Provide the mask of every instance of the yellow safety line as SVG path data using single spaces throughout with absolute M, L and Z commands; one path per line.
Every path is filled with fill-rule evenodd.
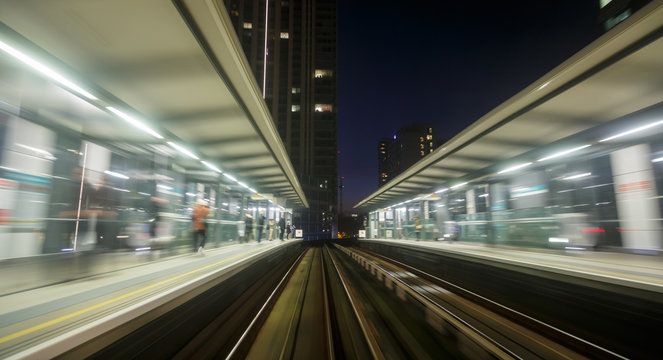
M 241 256 L 256 252 L 262 249 L 256 249 L 236 255 L 220 261 L 197 269 L 162 281 L 120 296 L 72 313 L 43 323 L 7 336 L 0 338 L 0 344 L 48 327 L 72 318 L 97 309 L 110 304 L 117 302 L 126 298 L 146 291 L 153 288 L 176 280 L 181 278 L 204 270 L 234 259 Z

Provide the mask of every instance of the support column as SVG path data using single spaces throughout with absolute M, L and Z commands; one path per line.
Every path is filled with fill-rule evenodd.
M 656 185 L 650 159 L 650 150 L 648 144 L 641 144 L 616 151 L 610 154 L 619 221 L 619 228 L 622 238 L 622 243 L 625 248 L 636 249 L 660 249 L 662 244 L 661 222 L 657 196 Z

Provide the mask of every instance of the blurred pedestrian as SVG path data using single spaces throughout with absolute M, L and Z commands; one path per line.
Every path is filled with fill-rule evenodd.
M 251 215 L 250 214 L 246 214 L 245 223 L 245 238 L 246 242 L 247 242 L 252 239 L 253 225 L 253 220 Z
M 119 200 L 118 191 L 111 186 L 108 176 L 102 175 L 98 188 L 90 194 L 90 208 L 93 209 L 97 217 L 96 231 L 97 235 L 97 247 L 106 248 L 113 248 L 118 247 L 117 240 L 118 227 L 116 222 L 118 215 L 117 208 L 119 204 Z
M 274 238 L 275 223 L 274 219 L 270 219 L 269 222 L 269 231 L 268 240 L 272 241 Z
M 206 219 L 209 214 L 209 209 L 206 202 L 200 200 L 197 204 L 193 212 L 192 218 L 193 222 L 193 235 L 194 251 L 197 247 L 197 251 L 199 255 L 204 255 L 204 248 L 206 240 Z M 201 243 L 198 243 L 198 237 L 202 237 Z
M 416 242 L 420 240 L 420 234 L 423 227 L 422 228 L 421 222 L 418 216 L 415 216 L 414 219 L 414 229 L 416 238 Z
M 260 243 L 265 224 L 265 213 L 262 209 L 258 214 L 257 223 L 257 242 Z
M 286 227 L 286 239 L 290 239 L 291 231 L 291 226 L 289 222 L 287 222 Z
M 284 241 L 285 226 L 286 226 L 285 216 L 281 214 L 281 218 L 279 220 L 278 224 L 280 232 L 279 236 L 281 241 Z

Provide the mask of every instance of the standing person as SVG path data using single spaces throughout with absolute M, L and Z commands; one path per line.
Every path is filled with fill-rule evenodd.
M 118 215 L 117 208 L 119 203 L 118 194 L 109 183 L 109 178 L 105 175 L 103 175 L 96 191 L 93 191 L 90 195 L 91 208 L 93 208 L 97 216 L 97 223 L 96 227 L 97 237 L 97 247 L 106 248 L 114 248 L 118 247 L 116 242 L 117 238 L 117 224 L 116 220 Z
M 420 235 L 422 227 L 420 220 L 418 216 L 415 216 L 414 219 L 414 229 L 416 237 L 416 241 L 419 241 L 420 239 Z
M 291 226 L 289 222 L 287 222 L 286 227 L 286 239 L 290 239 L 291 230 Z
M 246 214 L 245 223 L 245 239 L 247 243 L 252 238 L 253 226 L 253 220 L 251 215 L 250 214 Z
M 265 221 L 265 212 L 261 210 L 259 214 L 258 213 L 257 226 L 257 242 L 260 243 L 261 241 L 262 234 L 264 229 Z
M 269 231 L 268 240 L 270 241 L 274 239 L 274 235 L 275 223 L 274 219 L 270 219 L 269 222 Z
M 206 238 L 206 219 L 209 214 L 209 210 L 207 204 L 201 201 L 197 204 L 195 208 L 192 216 L 194 233 L 193 232 L 194 251 L 197 247 L 197 251 L 199 255 L 203 255 Z M 198 237 L 202 236 L 202 241 L 198 244 Z
M 293 239 L 295 236 L 296 226 L 295 228 L 294 222 L 291 226 L 291 235 Z
M 281 241 L 284 241 L 285 225 L 286 227 L 285 216 L 281 214 L 281 218 L 279 220 L 278 224 L 280 232 L 279 235 Z

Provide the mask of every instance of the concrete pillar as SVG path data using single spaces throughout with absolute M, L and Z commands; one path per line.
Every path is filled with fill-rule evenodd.
M 660 214 L 658 203 L 656 185 L 650 159 L 650 150 L 648 144 L 642 144 L 615 151 L 610 155 L 619 220 L 619 227 L 622 237 L 622 243 L 625 248 L 638 249 L 660 249 L 662 244 Z

